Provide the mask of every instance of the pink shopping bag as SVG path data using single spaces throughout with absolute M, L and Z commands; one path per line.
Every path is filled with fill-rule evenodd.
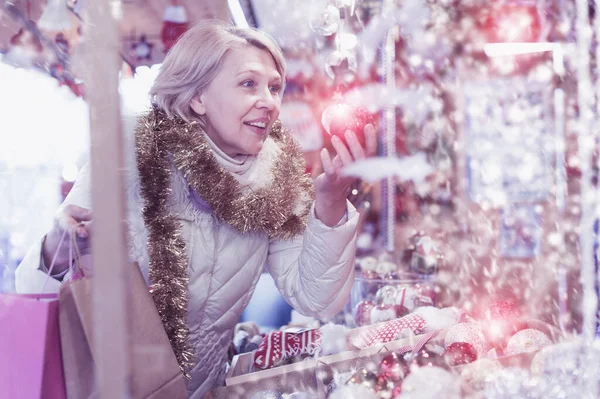
M 61 351 L 58 316 L 58 296 L 54 294 L 0 294 L 0 399 L 62 399 L 66 398 Z

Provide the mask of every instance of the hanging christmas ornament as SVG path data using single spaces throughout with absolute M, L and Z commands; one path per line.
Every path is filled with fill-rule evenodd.
M 132 44 L 131 48 L 133 55 L 137 61 L 141 61 L 145 60 L 148 61 L 152 59 L 152 52 L 153 44 L 148 42 L 145 34 L 142 34 L 138 42 Z
M 348 84 L 354 81 L 356 77 L 357 65 L 357 61 L 356 56 L 353 51 L 345 50 L 336 50 L 331 52 L 327 58 L 325 64 L 325 70 L 328 76 L 337 83 L 344 84 Z
M 187 31 L 189 22 L 185 8 L 179 4 L 178 6 L 174 0 L 174 3 L 166 8 L 163 17 L 163 23 L 161 31 L 161 39 L 164 46 L 164 51 L 167 52 L 175 43 L 180 36 Z
M 314 12 L 314 13 L 310 19 L 309 24 L 312 30 L 318 34 L 325 36 L 329 36 L 337 32 L 339 28 L 340 24 L 340 10 L 333 5 L 327 5 L 325 8 Z
M 431 238 L 430 236 L 421 233 L 416 235 L 411 239 L 412 243 L 411 247 L 413 248 L 411 259 L 411 270 L 416 273 L 421 274 L 433 274 L 436 272 L 440 262 L 439 252 L 437 246 Z
M 67 6 L 66 0 L 49 0 L 37 24 L 41 30 L 54 31 L 61 31 L 69 29 L 73 27 L 72 14 L 70 10 Z
M 362 107 L 351 105 L 338 103 L 330 106 L 324 110 L 321 117 L 321 121 L 323 126 L 328 133 L 341 139 L 344 143 L 346 142 L 345 135 L 346 131 L 350 130 L 354 132 L 361 144 L 365 145 L 364 129 L 366 125 L 373 122 L 373 116 Z M 393 271 L 397 268 L 393 265 Z M 380 261 L 376 267 L 379 267 Z

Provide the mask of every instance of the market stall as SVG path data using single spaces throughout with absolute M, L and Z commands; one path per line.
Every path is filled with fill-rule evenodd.
M 55 139 L 43 141 L 30 132 L 40 127 L 8 113 L 0 117 L 19 135 L 24 152 L 0 150 L 1 186 L 11 193 L 0 200 L 0 264 L 3 268 L 1 307 L 15 310 L 15 269 L 52 222 L 49 209 L 57 206 L 73 186 L 72 172 L 82 170 L 89 140 L 94 221 L 91 252 L 79 257 L 77 240 L 62 237 L 78 259 L 68 267 L 76 278 L 60 287 L 60 299 L 34 311 L 54 315 L 55 339 L 63 341 L 54 368 L 65 387 L 40 384 L 34 390 L 63 390 L 62 397 L 94 392 L 105 398 L 160 395 L 186 396 L 182 387 L 190 377 L 184 292 L 175 266 L 162 276 L 140 264 L 145 286 L 131 260 L 131 240 L 156 240 L 157 231 L 168 237 L 168 223 L 161 218 L 151 237 L 132 237 L 124 221 L 128 219 L 127 145 L 137 117 L 151 106 L 148 94 L 168 50 L 196 23 L 212 18 L 231 21 L 237 27 L 255 27 L 273 36 L 287 58 L 287 76 L 278 117 L 296 138 L 307 176 L 317 180 L 325 168 L 322 148 L 333 152 L 347 130 L 356 131 L 363 146 L 367 146 L 366 125 L 375 126 L 378 154 L 339 169 L 355 179 L 346 197 L 358 211 L 351 287 L 344 309 L 329 317 L 304 316 L 283 302 L 277 288 L 293 307 L 296 296 L 286 296 L 280 276 L 259 272 L 249 287 L 256 292 L 231 332 L 215 320 L 226 354 L 217 384 L 205 398 L 531 398 L 599 397 L 598 374 L 598 150 L 598 41 L 600 17 L 592 3 L 576 0 L 490 2 L 317 0 L 301 3 L 290 0 L 203 1 L 49 1 L 44 4 L 25 0 L 0 2 L 0 48 L 2 52 L 0 82 L 0 104 L 38 114 L 44 103 L 16 104 L 16 76 L 33 71 L 40 80 L 32 90 L 51 83 L 74 115 L 44 118 Z M 0 349 L 18 348 L 13 330 L 0 326 Z M 176 266 L 182 249 L 167 239 L 162 253 Z M 15 192 L 37 180 L 33 200 L 20 202 Z M 0 378 L 0 396 L 14 398 L 15 372 L 5 385 Z M 84 339 L 88 361 L 81 360 L 81 347 L 65 345 L 65 330 L 71 342 Z M 209 195 L 190 184 L 200 208 Z M 45 376 L 43 350 L 31 363 Z M 91 362 L 84 377 L 74 377 L 73 370 Z M 87 269 L 85 255 L 104 268 Z M 42 150 L 61 139 L 66 143 L 47 153 Z M 141 323 L 157 333 L 149 339 L 141 330 Z M 80 134 L 60 127 L 60 123 L 83 130 Z M 150 381 L 165 383 L 149 393 Z M 221 217 L 216 210 L 211 223 L 221 225 Z M 11 370 L 10 362 L 0 365 L 0 373 Z M 77 318 L 63 316 L 70 305 Z M 149 201 L 139 212 L 154 209 Z M 138 168 L 144 153 L 137 149 Z

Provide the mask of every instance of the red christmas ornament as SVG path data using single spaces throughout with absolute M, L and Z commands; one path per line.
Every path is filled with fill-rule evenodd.
M 410 313 L 409 309 L 402 305 L 395 305 L 396 314 L 397 318 L 400 318 L 405 316 L 409 314 Z
M 498 319 L 517 320 L 520 316 L 520 311 L 516 305 L 512 302 L 508 301 L 497 301 L 489 304 L 489 312 L 490 318 L 494 319 Z
M 477 352 L 474 347 L 470 344 L 465 342 L 455 342 L 446 347 L 445 351 L 444 356 L 446 363 L 450 366 L 454 366 L 471 363 L 477 359 Z
M 396 353 L 392 352 L 383 358 L 379 365 L 378 372 L 378 377 L 382 378 L 386 381 L 390 381 L 397 382 L 403 380 L 408 373 L 408 366 L 404 359 L 399 357 Z
M 522 315 L 519 308 L 513 303 L 509 301 L 497 301 L 490 304 L 488 309 L 484 311 L 481 318 L 484 335 L 488 341 L 499 349 L 503 348 L 507 340 L 515 333 L 521 329 L 521 324 L 520 320 Z
M 188 30 L 188 19 L 185 8 L 183 6 L 175 4 L 175 0 L 173 5 L 167 6 L 164 13 L 163 19 L 163 23 L 161 31 L 161 39 L 164 46 L 164 51 L 167 52 L 175 43 L 179 38 L 182 35 Z
M 423 367 L 430 366 L 445 367 L 444 353 L 444 349 L 442 346 L 432 343 L 428 343 L 423 346 L 423 348 L 417 352 L 412 354 L 408 360 L 413 364 Z
M 353 131 L 364 148 L 365 142 L 364 129 L 366 125 L 373 122 L 373 116 L 367 110 L 362 107 L 344 104 L 336 104 L 327 108 L 322 115 L 322 124 L 331 136 L 338 136 L 346 145 L 345 133 L 349 130 Z

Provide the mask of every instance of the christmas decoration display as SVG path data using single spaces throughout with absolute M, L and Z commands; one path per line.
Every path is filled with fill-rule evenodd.
M 348 130 L 354 132 L 363 147 L 365 144 L 364 129 L 367 124 L 374 124 L 374 117 L 365 109 L 361 107 L 345 104 L 333 104 L 323 111 L 321 118 L 321 122 L 326 131 L 332 136 L 337 137 L 346 143 L 345 135 Z
M 417 274 L 411 271 L 411 260 L 405 260 L 414 254 L 415 248 L 412 243 L 403 254 L 400 260 L 396 262 L 385 252 L 378 257 L 372 256 L 366 256 L 357 261 L 358 271 L 352 294 L 348 312 L 356 326 L 361 326 L 390 320 L 404 316 L 419 307 L 435 305 L 435 280 L 438 260 L 441 258 L 436 249 L 436 254 L 433 258 L 436 262 L 432 269 L 419 269 L 421 273 Z M 419 250 L 425 247 L 427 251 L 432 251 L 433 245 L 431 240 L 422 233 L 420 238 L 428 242 L 418 246 Z M 425 267 L 423 262 L 419 261 L 420 267 Z M 427 257 L 428 262 L 432 257 Z
M 163 19 L 163 23 L 161 31 L 161 37 L 165 52 L 169 51 L 170 49 L 181 35 L 188 29 L 189 22 L 185 8 L 181 5 L 177 5 L 175 1 L 174 4 L 167 6 L 164 12 Z

